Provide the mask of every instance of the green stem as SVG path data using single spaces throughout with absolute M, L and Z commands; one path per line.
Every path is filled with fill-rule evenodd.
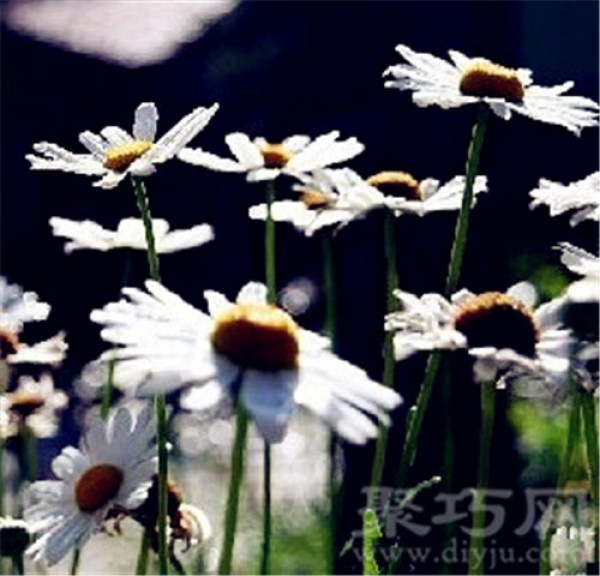
M 263 518 L 263 538 L 261 551 L 260 574 L 264 575 L 269 573 L 269 560 L 270 550 L 271 528 L 271 450 L 269 444 L 265 440 L 264 447 L 264 465 L 263 469 L 264 473 Z
M 329 516 L 329 529 L 328 534 L 329 538 L 328 555 L 328 573 L 333 574 L 335 569 L 337 525 L 339 517 L 342 485 L 342 478 L 337 463 L 338 441 L 336 434 L 330 431 L 328 446 L 329 465 L 328 484 Z M 323 286 L 325 301 L 325 318 L 324 333 L 330 339 L 332 348 L 335 352 L 336 345 L 337 310 L 336 299 L 336 289 L 333 244 L 333 237 L 327 232 L 322 235 L 323 241 Z
M 149 202 L 144 183 L 141 179 L 136 178 L 132 178 L 137 204 L 144 226 L 147 249 L 147 256 L 149 267 L 150 277 L 156 281 L 160 281 L 159 266 L 158 257 L 156 252 L 154 234 L 152 224 L 152 218 L 150 210 Z
M 384 216 L 384 249 L 386 264 L 386 290 L 387 314 L 397 310 L 397 301 L 393 292 L 398 288 L 398 280 L 396 246 L 395 225 L 395 219 L 392 211 L 388 210 Z M 370 483 L 372 487 L 379 486 L 382 480 L 388 439 L 388 429 L 384 425 L 380 425 Z M 384 340 L 384 346 L 383 385 L 390 388 L 394 388 L 395 362 L 393 344 L 393 335 L 390 331 L 385 333 Z M 372 502 L 368 502 L 368 507 L 372 507 Z M 371 489 L 370 494 L 375 492 Z
M 159 570 L 161 575 L 167 575 L 169 568 L 169 558 L 167 540 L 168 497 L 167 490 L 168 468 L 167 435 L 167 430 L 166 399 L 164 394 L 159 394 L 155 396 L 155 410 L 157 422 L 158 468 L 158 477 L 159 481 L 158 490 L 158 542 Z
M 465 189 L 455 231 L 454 243 L 452 247 L 450 261 L 446 283 L 446 295 L 450 295 L 456 291 L 460 275 L 464 253 L 466 246 L 469 218 L 474 196 L 473 190 L 478 168 L 481 150 L 484 138 L 489 110 L 487 104 L 481 104 L 478 111 L 477 121 L 473 131 L 467 159 Z
M 490 460 L 495 414 L 496 386 L 495 381 L 481 384 L 481 397 L 482 427 L 480 443 L 478 485 L 474 495 L 473 532 L 471 536 L 469 555 L 469 575 L 485 574 L 485 568 L 483 556 L 484 549 L 485 515 L 485 495 L 489 482 Z
M 167 527 L 168 501 L 167 490 L 168 468 L 166 399 L 164 394 L 158 394 L 155 398 L 155 408 L 157 427 L 158 466 L 158 539 L 159 569 L 161 574 L 167 575 L 169 564 L 167 540 Z M 147 255 L 150 275 L 153 280 L 160 282 L 159 265 L 152 225 L 152 220 L 148 197 L 143 180 L 136 178 L 132 178 L 138 208 L 143 222 L 147 247 Z
M 226 507 L 223 545 L 217 574 L 224 575 L 231 573 L 232 559 L 238 513 L 240 489 L 243 476 L 244 463 L 247 431 L 248 427 L 248 417 L 241 404 L 238 408 L 236 434 L 232 451 L 229 491 Z
M 273 179 L 267 182 L 265 195 L 266 197 L 267 215 L 265 223 L 265 277 L 267 289 L 267 299 L 269 303 L 275 305 L 277 301 L 276 272 L 275 222 L 272 217 L 271 208 L 276 196 L 275 183 Z M 260 567 L 260 574 L 267 574 L 270 550 L 271 530 L 271 449 L 269 444 L 265 439 L 264 444 L 263 471 L 263 526 Z
M 70 574 L 71 576 L 75 576 L 77 573 L 79 568 L 80 558 L 80 549 L 77 545 L 73 551 L 72 559 L 71 561 Z
M 136 570 L 135 572 L 136 576 L 141 576 L 147 574 L 147 570 L 149 551 L 150 539 L 147 531 L 144 528 L 142 535 L 140 544 L 140 548 L 136 564 Z
M 572 387 L 570 411 L 568 421 L 567 436 L 562 459 L 559 469 L 556 485 L 557 492 L 560 492 L 564 487 L 568 479 L 572 459 L 579 441 L 581 425 L 581 395 L 575 383 Z M 551 523 L 548 527 L 541 543 L 540 560 L 539 571 L 540 575 L 549 575 L 551 570 L 550 557 L 551 542 L 556 530 L 554 523 L 554 518 L 559 506 L 556 498 L 550 518 Z
M 409 411 L 407 419 L 407 427 L 404 446 L 395 482 L 396 486 L 405 487 L 408 473 L 414 461 L 416 455 L 418 439 L 422 424 L 426 408 L 432 393 L 434 381 L 438 371 L 441 359 L 441 351 L 435 350 L 429 355 L 424 379 L 416 401 Z
M 469 223 L 469 218 L 474 195 L 473 190 L 474 184 L 477 174 L 481 150 L 485 133 L 487 118 L 489 114 L 488 106 L 483 104 L 479 108 L 476 124 L 473 129 L 467 156 L 465 185 L 460 212 L 457 221 L 445 289 L 446 295 L 451 295 L 456 289 L 459 280 L 466 243 Z M 409 411 L 404 449 L 397 475 L 397 484 L 403 487 L 408 473 L 416 455 L 417 444 L 424 415 L 429 401 L 440 364 L 440 351 L 433 351 L 429 357 L 423 382 L 415 404 Z

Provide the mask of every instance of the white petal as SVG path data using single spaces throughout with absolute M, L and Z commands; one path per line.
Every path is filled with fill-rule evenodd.
M 139 105 L 135 112 L 135 118 L 133 128 L 133 135 L 136 140 L 144 140 L 153 142 L 155 138 L 158 118 L 158 112 L 154 103 L 147 102 Z
M 267 289 L 264 284 L 257 282 L 250 282 L 243 287 L 238 294 L 236 301 L 239 304 L 267 304 Z
M 229 148 L 239 163 L 247 169 L 262 167 L 264 166 L 264 158 L 260 150 L 255 143 L 253 143 L 247 135 L 242 133 L 233 133 L 226 136 L 225 140 Z

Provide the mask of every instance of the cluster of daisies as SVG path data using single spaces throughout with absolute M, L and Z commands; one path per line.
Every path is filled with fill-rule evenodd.
M 335 355 L 329 338 L 302 328 L 288 311 L 270 300 L 266 284 L 248 281 L 233 300 L 211 289 L 204 292 L 206 306 L 198 310 L 154 277 L 142 287 L 123 287 L 121 299 L 91 312 L 91 320 L 101 326 L 100 335 L 111 348 L 82 368 L 79 380 L 98 390 L 109 382 L 138 403 L 118 405 L 107 415 L 92 414 L 86 421 L 79 448 L 66 446 L 51 466 L 56 479 L 31 482 L 23 498 L 23 518 L 32 537 L 26 554 L 52 566 L 112 522 L 129 517 L 141 524 L 155 543 L 157 536 L 157 461 L 156 426 L 149 401 L 157 395 L 178 393 L 177 400 L 185 410 L 207 411 L 225 403 L 243 408 L 267 444 L 281 443 L 297 406 L 303 406 L 330 426 L 343 440 L 359 445 L 375 438 L 402 401 L 399 393 L 377 382 L 362 369 Z M 489 185 L 485 175 L 458 175 L 446 182 L 431 177 L 420 180 L 396 167 L 363 177 L 345 164 L 365 149 L 356 138 L 341 139 L 337 130 L 314 138 L 297 134 L 277 143 L 235 132 L 224 138 L 232 157 L 223 157 L 189 145 L 217 113 L 218 105 L 196 108 L 157 140 L 158 111 L 153 103 L 142 103 L 136 110 L 131 134 L 115 125 L 79 134 L 86 153 L 73 153 L 53 143 L 39 142 L 27 157 L 32 169 L 68 172 L 95 177 L 94 186 L 112 190 L 129 177 L 138 188 L 159 164 L 176 159 L 202 168 L 243 174 L 248 182 L 291 181 L 290 198 L 251 206 L 250 219 L 291 223 L 304 236 L 332 233 L 378 209 L 394 218 L 443 211 L 470 210 Z M 392 333 L 396 362 L 416 353 L 438 349 L 465 349 L 473 359 L 474 381 L 505 384 L 519 379 L 555 395 L 565 392 L 570 373 L 576 369 L 582 385 L 592 394 L 597 388 L 598 333 L 581 335 L 567 321 L 579 304 L 598 304 L 600 263 L 597 255 L 563 241 L 557 246 L 565 266 L 578 278 L 561 297 L 538 305 L 532 285 L 524 282 L 505 290 L 473 294 L 464 288 L 447 296 L 432 293 L 419 296 L 396 289 L 397 307 L 385 317 L 385 329 Z M 512 70 L 485 60 L 450 51 L 451 63 L 398 45 L 404 62 L 385 70 L 385 87 L 411 91 L 416 105 L 450 108 L 476 103 L 506 120 L 516 113 L 578 133 L 584 128 L 598 125 L 598 103 L 569 93 L 573 83 L 550 87 L 534 86 L 529 69 Z M 68 352 L 63 332 L 38 344 L 24 344 L 18 339 L 26 322 L 45 320 L 51 307 L 3 279 L 0 284 L 0 364 L 2 383 L 0 422 L 4 440 L 41 422 L 48 436 L 57 433 L 57 412 L 66 406 L 67 394 L 54 389 L 48 373 L 37 382 L 22 369 L 31 363 L 57 367 Z M 54 235 L 66 239 L 65 251 L 131 248 L 164 254 L 200 246 L 216 238 L 212 227 L 204 222 L 188 230 L 171 230 L 167 221 L 153 218 L 149 230 L 141 218 L 124 218 L 114 231 L 93 222 L 54 217 L 49 221 Z M 567 186 L 542 179 L 531 193 L 531 206 L 548 205 L 552 216 L 575 210 L 573 225 L 600 219 L 599 172 Z M 174 513 L 169 518 L 170 545 L 176 539 L 203 541 L 211 531 L 204 513 L 184 503 L 174 489 Z M 472 189 L 472 203 L 464 207 L 465 187 Z

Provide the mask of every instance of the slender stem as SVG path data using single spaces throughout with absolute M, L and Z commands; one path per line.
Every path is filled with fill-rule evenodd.
M 455 235 L 451 252 L 445 291 L 447 295 L 452 294 L 458 285 L 467 238 L 470 211 L 473 201 L 473 189 L 478 169 L 481 150 L 485 133 L 487 119 L 489 112 L 487 105 L 483 104 L 479 108 L 476 123 L 473 130 L 467 156 L 465 186 L 460 210 L 455 231 Z M 400 486 L 404 485 L 408 473 L 416 455 L 417 444 L 425 411 L 427 407 L 440 364 L 440 351 L 433 351 L 429 357 L 423 382 L 416 403 L 409 411 L 404 449 L 397 475 L 397 482 Z
M 473 131 L 467 159 L 465 189 L 455 231 L 454 243 L 452 247 L 450 261 L 446 283 L 446 294 L 449 295 L 456 291 L 460 275 L 464 253 L 466 246 L 469 218 L 474 196 L 473 192 L 474 184 L 477 174 L 481 150 L 484 138 L 489 110 L 487 104 L 481 104 L 478 111 L 477 121 Z
M 274 180 L 267 181 L 265 196 L 266 196 L 267 216 L 265 223 L 265 277 L 267 289 L 267 299 L 270 304 L 277 304 L 276 267 L 275 223 L 272 217 L 271 208 L 275 199 L 276 193 Z M 271 530 L 271 447 L 265 439 L 264 444 L 263 469 L 263 526 L 260 568 L 260 574 L 267 574 L 270 550 Z
M 167 490 L 168 468 L 166 399 L 164 394 L 158 394 L 155 398 L 155 408 L 157 427 L 158 466 L 158 539 L 159 569 L 161 574 L 167 575 L 169 566 L 167 539 L 167 527 L 168 501 Z M 159 264 L 155 245 L 149 201 L 143 181 L 137 178 L 132 178 L 137 203 L 144 226 L 147 249 L 147 255 L 150 275 L 153 280 L 160 281 Z
M 395 485 L 403 487 L 405 486 L 408 473 L 414 461 L 417 449 L 417 444 L 426 408 L 432 393 L 433 387 L 440 363 L 441 359 L 441 351 L 435 350 L 429 355 L 424 379 L 416 401 L 409 411 L 407 419 L 407 428 L 404 446 L 396 478 Z
M 397 301 L 393 293 L 398 287 L 398 281 L 395 228 L 395 218 L 391 210 L 387 210 L 384 216 L 384 249 L 386 264 L 386 292 L 387 312 L 390 313 L 397 309 Z M 371 476 L 371 487 L 379 486 L 382 480 L 388 439 L 388 428 L 380 424 Z M 383 386 L 394 388 L 395 362 L 393 344 L 393 335 L 390 331 L 385 333 L 384 340 Z M 370 494 L 375 493 L 371 489 Z M 371 507 L 371 502 L 367 507 Z
M 264 448 L 264 498 L 263 507 L 264 511 L 263 518 L 263 538 L 261 552 L 260 570 L 259 574 L 265 575 L 269 573 L 270 539 L 271 541 L 271 452 L 269 444 L 265 441 Z
M 489 482 L 490 460 L 495 414 L 496 386 L 495 381 L 481 384 L 481 400 L 482 422 L 479 457 L 478 485 L 474 495 L 473 532 L 471 536 L 469 555 L 469 575 L 482 575 L 486 572 L 483 557 L 484 548 L 485 516 L 485 495 Z
M 164 394 L 158 394 L 155 398 L 155 410 L 157 421 L 158 468 L 159 487 L 158 492 L 158 542 L 159 570 L 161 575 L 167 575 L 169 570 L 167 536 L 168 497 L 167 492 L 168 464 L 167 439 L 167 428 L 166 399 Z
M 147 249 L 147 256 L 149 267 L 150 277 L 155 280 L 160 281 L 159 266 L 158 257 L 156 251 L 155 242 L 152 224 L 152 218 L 150 210 L 149 202 L 144 183 L 141 179 L 136 178 L 132 178 L 137 204 L 144 226 Z
M 580 437 L 581 421 L 581 395 L 575 383 L 572 387 L 570 411 L 568 421 L 567 435 L 561 464 L 560 464 L 556 486 L 557 492 L 561 491 L 567 482 L 572 460 Z M 556 498 L 550 518 L 551 523 L 548 527 L 541 543 L 540 563 L 539 570 L 540 575 L 549 575 L 551 570 L 550 559 L 550 551 L 552 538 L 556 531 L 554 524 L 554 517 L 558 507 Z
M 75 576 L 77 573 L 79 568 L 80 558 L 80 549 L 77 545 L 73 551 L 72 559 L 71 561 L 70 572 L 69 572 L 71 576 Z
M 232 559 L 238 513 L 240 489 L 243 475 L 247 431 L 248 427 L 248 417 L 241 404 L 238 408 L 236 434 L 232 451 L 229 491 L 226 507 L 223 545 L 218 570 L 219 575 L 231 574 Z
M 20 576 L 25 574 L 24 567 L 24 563 L 23 554 L 18 554 L 12 557 L 12 559 L 13 567 L 16 575 Z
M 334 432 L 329 431 L 328 451 L 329 463 L 328 486 L 329 514 L 329 527 L 328 534 L 329 538 L 328 553 L 328 573 L 333 574 L 335 569 L 337 527 L 340 509 L 342 482 L 342 477 L 337 462 L 338 440 Z M 323 251 L 323 286 L 325 301 L 325 318 L 324 333 L 330 339 L 332 348 L 335 352 L 336 347 L 337 313 L 334 253 L 333 248 L 333 236 L 326 232 L 322 235 L 323 241 L 322 245 Z
M 149 550 L 150 539 L 147 531 L 144 529 L 142 533 L 140 544 L 140 548 L 136 564 L 136 570 L 135 572 L 136 576 L 141 576 L 147 574 L 147 566 L 148 562 Z

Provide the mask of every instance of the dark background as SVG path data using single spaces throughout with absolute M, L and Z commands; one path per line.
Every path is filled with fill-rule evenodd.
M 130 129 L 134 108 L 142 101 L 155 101 L 160 114 L 159 136 L 194 107 L 220 102 L 220 111 L 192 144 L 225 155 L 224 135 L 237 130 L 274 141 L 301 132 L 314 137 L 337 128 L 344 137 L 356 136 L 367 150 L 348 164 L 364 176 L 383 170 L 406 170 L 418 178 L 434 177 L 443 181 L 463 172 L 475 107 L 446 110 L 414 107 L 409 94 L 383 88 L 382 71 L 401 60 L 393 48 L 399 43 L 445 58 L 449 48 L 510 66 L 532 68 L 535 83 L 546 86 L 574 80 L 573 93 L 598 100 L 598 3 L 580 1 L 422 2 L 269 2 L 245 1 L 165 63 L 131 69 L 70 52 L 2 28 L 1 173 L 1 270 L 10 280 L 36 292 L 54 307 L 48 324 L 27 328 L 31 339 L 65 328 L 70 345 L 69 357 L 59 376 L 64 387 L 102 348 L 97 329 L 89 320 L 89 311 L 117 297 L 127 258 L 131 258 L 130 284 L 140 285 L 147 273 L 144 254 L 78 252 L 65 257 L 61 240 L 51 237 L 48 219 L 52 216 L 93 220 L 111 229 L 122 217 L 138 215 L 128 182 L 113 190 L 96 189 L 85 176 L 30 171 L 25 158 L 33 143 L 44 139 L 78 152 L 77 134 L 112 124 Z M 579 139 L 561 127 L 540 124 L 516 115 L 509 123 L 491 116 L 479 170 L 488 176 L 490 189 L 473 214 L 461 284 L 473 290 L 503 290 L 516 281 L 531 279 L 549 293 L 547 270 L 559 264 L 553 245 L 565 239 L 596 252 L 597 227 L 587 222 L 572 230 L 566 217 L 551 219 L 545 207 L 530 212 L 528 193 L 542 177 L 564 182 L 582 179 L 598 168 L 598 130 L 587 128 Z M 175 229 L 207 221 L 215 227 L 216 240 L 201 248 L 163 257 L 161 263 L 164 284 L 196 306 L 203 307 L 202 290 L 213 287 L 233 298 L 244 282 L 263 278 L 262 225 L 247 218 L 247 207 L 262 200 L 262 185 L 245 183 L 242 176 L 213 173 L 174 161 L 164 165 L 147 182 L 154 217 L 166 218 Z M 339 353 L 379 379 L 383 314 L 385 302 L 381 215 L 375 214 L 346 228 L 335 239 L 339 296 Z M 401 287 L 415 292 L 442 291 L 456 214 L 399 219 L 397 232 Z M 306 275 L 319 284 L 321 275 L 320 238 L 306 239 L 285 224 L 278 227 L 278 285 Z M 361 503 L 358 490 L 368 483 L 371 449 L 347 449 L 347 528 Z M 418 390 L 423 364 L 419 358 L 398 368 L 397 387 L 407 400 L 392 432 L 392 446 L 401 441 L 405 411 Z M 299 320 L 312 329 L 322 328 L 322 300 Z M 439 458 L 432 458 L 422 473 L 436 473 Z M 347 558 L 339 560 L 341 571 L 357 570 Z M 277 182 L 282 195 L 289 187 L 283 179 Z M 432 423 L 432 447 L 440 445 Z

